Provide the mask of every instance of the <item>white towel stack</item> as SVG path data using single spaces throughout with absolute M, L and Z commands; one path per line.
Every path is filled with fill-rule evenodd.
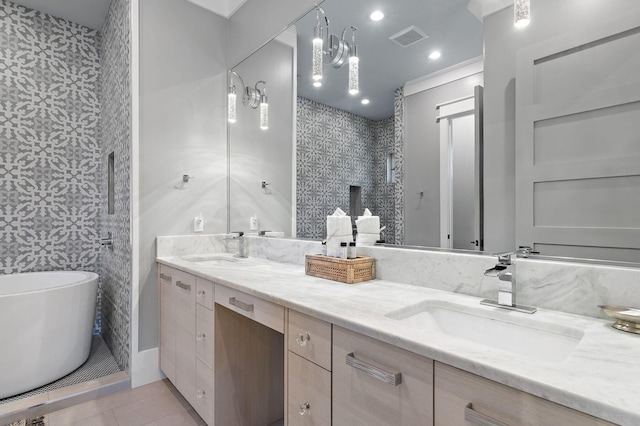
M 379 216 L 373 216 L 368 208 L 364 210 L 363 216 L 359 216 L 356 221 L 357 231 L 356 243 L 360 246 L 368 246 L 375 245 L 376 241 L 379 240 L 380 234 L 380 221 Z
M 340 242 L 346 242 L 348 243 L 353 241 L 353 235 L 352 230 L 351 217 L 346 215 L 344 211 L 339 208 L 337 208 L 333 215 L 327 217 L 327 255 L 333 257 L 340 257 Z

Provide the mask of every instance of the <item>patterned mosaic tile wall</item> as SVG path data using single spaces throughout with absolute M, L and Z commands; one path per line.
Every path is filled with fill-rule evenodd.
M 381 226 L 387 226 L 382 235 L 387 243 L 394 243 L 395 239 L 395 206 L 394 202 L 395 192 L 395 183 L 387 183 L 387 160 L 388 154 L 393 153 L 395 157 L 394 142 L 394 117 L 390 117 L 374 123 L 376 142 L 374 149 L 374 181 L 375 193 L 373 205 L 375 209 L 373 213 L 380 216 Z
M 99 194 L 97 186 L 100 165 L 99 130 L 100 106 L 98 97 L 100 69 L 99 32 L 4 0 L 0 1 L 0 274 L 56 270 L 84 270 L 96 272 L 100 253 L 98 248 Z M 99 332 L 99 315 L 93 331 Z
M 394 165 L 393 176 L 394 184 L 395 216 L 394 214 L 395 224 L 394 228 L 395 236 L 393 243 L 400 245 L 404 244 L 404 214 L 405 198 L 404 153 L 405 140 L 404 121 L 404 90 L 401 88 L 396 90 L 394 98 L 394 138 L 395 142 L 394 151 Z
M 101 81 L 101 130 L 102 148 L 101 153 L 102 171 L 100 191 L 102 195 L 100 199 L 100 234 L 104 236 L 110 231 L 113 236 L 113 248 L 102 250 L 100 273 L 102 281 L 102 336 L 123 371 L 129 371 L 131 291 L 130 200 L 129 184 L 130 180 L 131 112 L 130 63 L 130 0 L 112 0 L 107 18 L 103 26 L 100 53 L 100 60 L 102 68 Z M 108 214 L 107 197 L 107 156 L 114 151 L 115 163 L 115 205 L 114 214 Z
M 381 224 L 387 226 L 386 240 L 392 243 L 396 237 L 395 220 L 396 208 L 393 203 L 397 185 L 386 183 L 386 157 L 388 152 L 396 152 L 395 144 L 394 118 L 374 121 L 303 98 L 297 98 L 297 127 L 296 131 L 297 147 L 297 237 L 302 238 L 320 239 L 326 237 L 326 216 L 332 213 L 338 207 L 349 212 L 350 185 L 361 186 L 363 207 L 367 207 L 375 214 L 381 216 Z

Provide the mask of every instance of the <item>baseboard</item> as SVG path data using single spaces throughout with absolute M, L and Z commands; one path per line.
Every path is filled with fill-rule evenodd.
M 35 418 L 41 416 L 108 395 L 130 388 L 130 381 L 128 376 L 108 384 L 81 391 L 77 393 L 41 403 L 33 406 L 13 411 L 0 416 L 0 424 L 8 424 L 19 421 L 26 418 Z
M 154 348 L 137 353 L 133 356 L 131 372 L 131 387 L 134 388 L 148 384 L 165 378 L 166 377 L 161 371 L 158 366 L 159 352 L 159 348 Z

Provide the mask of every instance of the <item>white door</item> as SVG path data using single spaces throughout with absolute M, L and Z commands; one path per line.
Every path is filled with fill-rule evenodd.
M 441 141 L 440 153 L 441 161 L 441 247 L 446 248 L 476 250 L 482 250 L 482 112 L 481 108 L 482 98 L 482 88 L 477 86 L 475 95 L 465 98 L 438 105 Z

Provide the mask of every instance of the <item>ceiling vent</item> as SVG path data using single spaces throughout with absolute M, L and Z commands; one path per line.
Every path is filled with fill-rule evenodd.
M 416 43 L 424 39 L 428 38 L 428 35 L 421 30 L 415 26 L 411 26 L 389 37 L 390 40 L 396 43 L 402 47 L 407 47 Z

